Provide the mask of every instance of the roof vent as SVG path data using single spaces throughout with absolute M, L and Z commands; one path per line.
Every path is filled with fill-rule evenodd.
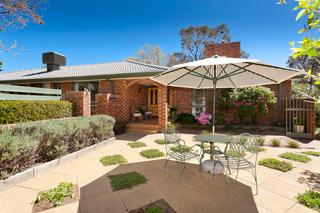
M 42 62 L 47 65 L 47 71 L 59 70 L 60 68 L 60 66 L 62 66 L 66 65 L 66 57 L 64 55 L 54 52 L 47 52 L 42 54 Z

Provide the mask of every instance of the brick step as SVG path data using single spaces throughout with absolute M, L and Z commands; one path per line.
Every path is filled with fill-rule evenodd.
M 131 123 L 130 122 L 127 126 L 128 128 L 139 129 L 155 130 L 161 129 L 160 128 L 160 126 L 155 124 L 149 124 L 151 125 L 147 124 Z
M 140 129 L 132 128 L 128 128 L 127 127 L 126 132 L 132 132 L 143 133 L 154 134 L 158 132 L 158 129 L 150 129 L 152 130 L 148 129 Z

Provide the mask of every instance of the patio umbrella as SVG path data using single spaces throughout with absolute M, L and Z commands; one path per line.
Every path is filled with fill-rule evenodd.
M 205 59 L 182 64 L 176 65 L 170 68 L 166 71 L 152 78 L 155 81 L 168 86 L 198 89 L 213 89 L 213 109 L 212 118 L 215 122 L 216 88 L 242 88 L 252 86 L 266 85 L 273 84 L 278 84 L 289 79 L 305 75 L 305 72 L 300 70 L 285 68 L 267 64 L 255 59 L 246 59 L 223 57 L 215 55 L 215 56 Z M 215 138 L 215 126 L 213 121 L 212 131 L 213 135 L 213 142 Z
M 263 85 L 278 84 L 289 79 L 296 77 L 300 77 L 306 74 L 304 71 L 295 69 L 285 68 L 267 64 L 255 59 L 245 59 L 214 56 L 213 57 L 205 59 L 182 64 L 176 65 L 170 68 L 166 71 L 152 78 L 155 81 L 168 86 L 198 89 L 213 89 L 213 120 L 215 120 L 215 110 L 216 88 L 240 88 Z M 215 129 L 213 124 L 212 131 L 214 133 Z

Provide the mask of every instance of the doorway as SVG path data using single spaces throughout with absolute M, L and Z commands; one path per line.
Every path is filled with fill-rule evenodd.
M 154 87 L 150 87 L 152 88 L 148 88 L 148 111 L 153 113 L 151 114 L 154 116 L 158 116 L 158 88 Z

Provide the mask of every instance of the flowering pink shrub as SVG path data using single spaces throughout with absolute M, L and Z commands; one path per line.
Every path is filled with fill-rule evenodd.
M 212 115 L 209 113 L 201 113 L 200 115 L 196 117 L 196 119 L 198 122 L 199 123 L 203 125 L 206 125 L 211 124 Z

